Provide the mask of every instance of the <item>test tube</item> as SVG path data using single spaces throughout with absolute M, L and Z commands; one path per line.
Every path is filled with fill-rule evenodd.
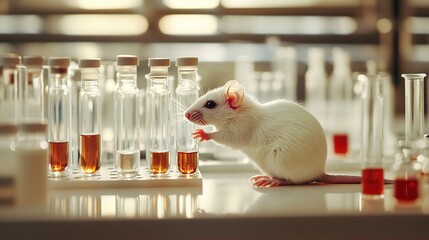
M 132 177 L 137 175 L 140 167 L 140 158 L 139 133 L 140 129 L 139 108 L 140 93 L 137 84 L 137 67 L 139 63 L 139 60 L 137 56 L 127 55 L 120 55 L 116 57 L 116 62 L 118 69 L 117 75 L 118 87 L 114 96 L 115 102 L 114 109 L 115 119 L 114 123 L 116 147 L 116 169 L 119 174 L 124 177 Z
M 146 75 L 148 81 L 146 113 L 147 118 L 146 122 L 147 140 L 147 157 L 149 170 L 154 174 L 164 174 L 168 172 L 170 167 L 170 160 L 169 156 L 170 146 L 170 126 L 169 105 L 170 97 L 168 86 L 168 69 L 170 65 L 170 60 L 166 58 L 149 58 L 148 65 L 150 68 L 150 73 Z
M 412 152 L 412 159 L 415 160 L 419 154 L 419 145 L 423 144 L 424 138 L 424 79 L 427 75 L 423 73 L 418 74 L 404 74 L 400 75 L 405 79 L 405 145 L 410 147 Z
M 56 175 L 59 175 L 65 171 L 68 166 L 69 161 L 70 121 L 70 96 L 67 84 L 67 78 L 68 68 L 70 64 L 70 57 L 51 57 L 48 61 L 50 66 L 49 75 L 48 111 L 48 132 L 49 154 L 49 165 L 50 171 Z
M 96 58 L 90 59 L 79 59 L 79 67 L 81 70 L 81 80 L 80 103 L 80 168 L 83 173 L 91 175 L 99 171 L 101 164 L 101 97 L 99 87 L 99 75 L 100 59 Z
M 19 98 L 18 97 L 21 93 L 18 92 L 17 65 L 21 64 L 21 57 L 18 55 L 10 53 L 12 54 L 5 54 L 0 56 L 0 64 L 3 68 L 2 72 L 3 78 L 0 84 L 0 112 L 2 113 L 2 117 L 0 118 L 0 122 L 7 123 L 17 123 L 20 112 Z
M 28 121 L 36 122 L 41 120 L 45 122 L 45 107 L 44 90 L 45 86 L 42 75 L 42 69 L 44 62 L 44 56 L 23 56 L 23 63 L 26 67 L 26 80 L 23 84 L 25 85 L 21 110 L 22 114 L 21 118 L 26 119 L 24 120 Z
M 71 125 L 70 129 L 71 133 L 70 138 L 70 160 L 69 167 L 72 167 L 74 169 L 79 169 L 80 167 L 79 161 L 80 159 L 79 147 L 80 135 L 80 117 L 79 108 L 81 84 L 81 70 L 78 68 L 70 69 L 70 87 L 69 87 L 71 98 L 70 96 L 71 102 Z
M 362 193 L 366 196 L 378 198 L 384 195 L 384 180 L 383 157 L 383 104 L 384 100 L 383 93 L 383 80 L 380 75 L 365 75 L 361 74 L 358 78 L 363 82 L 362 105 L 362 158 L 363 162 L 362 173 Z
M 198 58 L 194 57 L 182 57 L 176 59 L 176 65 L 178 69 L 178 85 L 176 89 L 176 109 L 177 113 L 176 126 L 176 141 L 177 163 L 178 171 L 183 174 L 193 174 L 197 171 L 198 165 L 198 141 L 190 136 L 195 131 L 195 125 L 188 121 L 185 121 L 184 113 L 188 107 L 198 100 L 199 94 L 196 81 L 197 77 L 197 72 Z

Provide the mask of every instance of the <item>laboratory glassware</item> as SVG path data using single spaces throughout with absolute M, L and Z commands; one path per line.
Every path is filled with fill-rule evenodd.
M 398 202 L 414 202 L 419 198 L 420 194 L 421 167 L 420 163 L 412 159 L 412 153 L 411 149 L 407 148 L 402 148 L 402 155 L 397 155 L 397 159 L 395 159 L 394 168 L 395 175 L 394 186 L 394 196 Z
M 18 90 L 17 65 L 21 64 L 21 56 L 14 54 L 5 54 L 0 56 L 0 64 L 2 67 L 2 81 L 0 81 L 0 112 L 2 113 L 2 117 L 0 118 L 0 122 L 7 123 L 17 123 L 20 112 L 19 95 L 21 94 Z
M 18 68 L 19 74 L 25 81 L 20 81 L 24 88 L 22 101 L 21 108 L 21 120 L 27 122 L 32 121 L 30 122 L 46 121 L 45 114 L 45 96 L 44 91 L 46 86 L 45 86 L 43 78 L 43 65 L 45 60 L 43 56 L 24 56 L 22 62 L 25 68 Z
M 90 175 L 99 171 L 101 164 L 101 130 L 102 132 L 101 123 L 101 97 L 99 87 L 99 69 L 101 60 L 97 58 L 93 58 L 89 59 L 79 59 L 79 67 L 81 71 L 80 111 L 80 148 L 79 146 L 80 154 L 80 168 L 83 173 Z
M 146 158 L 147 156 L 149 170 L 154 174 L 164 174 L 168 172 L 170 167 L 170 116 L 169 111 L 170 93 L 168 87 L 168 69 L 170 65 L 170 60 L 166 58 L 149 58 L 148 65 L 150 68 L 150 73 L 146 75 L 148 82 L 147 86 L 146 123 L 147 138 L 146 145 L 147 149 Z
M 383 92 L 383 79 L 378 75 L 365 75 L 361 74 L 359 77 L 363 84 L 362 103 L 362 159 L 363 163 L 362 168 L 362 192 L 365 196 L 376 197 L 381 197 L 384 193 L 384 180 L 383 157 L 383 105 L 384 101 Z
M 70 64 L 70 57 L 52 57 L 48 59 L 49 67 L 49 81 L 48 104 L 48 132 L 49 154 L 49 167 L 51 172 L 58 175 L 67 169 L 69 162 L 69 152 L 70 130 L 70 96 L 67 84 L 67 78 L 68 68 Z
M 176 109 L 177 113 L 176 126 L 176 141 L 177 163 L 178 171 L 183 174 L 193 174 L 197 171 L 198 165 L 198 140 L 193 138 L 192 135 L 196 128 L 194 124 L 185 120 L 185 116 L 184 113 L 186 109 L 198 100 L 199 94 L 197 83 L 197 74 L 198 58 L 194 57 L 181 57 L 176 59 L 176 65 L 178 69 L 178 85 L 175 92 L 176 94 Z
M 139 90 L 137 86 L 137 67 L 139 64 L 139 60 L 137 56 L 129 55 L 120 55 L 116 57 L 117 71 L 117 77 L 118 87 L 114 95 L 115 103 L 114 108 L 115 120 L 114 124 L 116 144 L 116 167 L 117 171 L 121 176 L 128 177 L 132 177 L 137 175 L 140 167 L 140 150 L 139 135 L 140 128 L 139 103 L 140 99 Z

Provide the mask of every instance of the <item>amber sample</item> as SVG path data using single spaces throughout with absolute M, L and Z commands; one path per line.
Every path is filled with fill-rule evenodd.
M 183 174 L 191 174 L 195 173 L 198 167 L 198 153 L 196 152 L 177 152 L 177 157 L 178 171 Z
M 169 153 L 168 151 L 166 152 L 151 152 L 152 162 L 150 165 L 150 171 L 155 174 L 163 174 L 167 172 L 169 168 L 170 164 L 169 157 Z
M 92 174 L 98 171 L 100 167 L 101 153 L 101 149 L 100 134 L 88 134 L 90 135 L 81 134 L 80 139 L 80 167 L 82 171 L 86 174 Z
M 69 148 L 69 142 L 67 141 L 50 141 L 49 144 L 49 167 L 52 172 L 60 172 L 64 171 L 67 167 L 68 166 Z

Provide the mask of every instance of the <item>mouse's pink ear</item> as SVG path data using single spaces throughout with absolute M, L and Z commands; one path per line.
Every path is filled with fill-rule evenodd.
M 224 86 L 226 90 L 225 93 L 225 98 L 228 103 L 230 107 L 231 108 L 235 110 L 239 108 L 244 98 L 245 92 L 243 86 L 236 81 L 234 80 L 230 80 Z

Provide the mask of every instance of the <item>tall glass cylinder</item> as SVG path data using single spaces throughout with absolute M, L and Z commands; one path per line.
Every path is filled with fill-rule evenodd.
M 168 69 L 170 65 L 170 60 L 165 58 L 150 58 L 148 64 L 150 68 L 150 73 L 146 75 L 148 81 L 146 113 L 147 118 L 146 122 L 147 138 L 147 157 L 149 170 L 154 174 L 163 174 L 167 173 L 170 167 L 170 119 L 169 108 L 170 96 L 168 86 Z
M 48 132 L 49 154 L 49 167 L 51 172 L 57 174 L 64 172 L 68 166 L 69 162 L 70 122 L 70 96 L 67 84 L 67 78 L 68 68 L 70 64 L 70 57 L 51 57 L 48 61 L 50 66 L 49 75 L 48 109 Z
M 101 97 L 99 87 L 99 75 L 100 59 L 94 58 L 96 59 L 79 59 L 79 67 L 81 70 L 81 80 L 80 103 L 80 169 L 85 174 L 94 174 L 100 169 L 101 163 L 101 133 L 102 129 L 101 124 Z
M 411 157 L 414 161 L 419 154 L 419 147 L 424 141 L 424 79 L 426 76 L 426 74 L 422 73 L 420 74 L 404 74 L 400 75 L 405 79 L 405 142 L 406 146 L 410 147 L 412 152 Z
M 21 64 L 21 56 L 14 54 L 6 54 L 0 56 L 0 65 L 3 67 L 2 74 L 3 79 L 0 83 L 0 111 L 2 116 L 0 118 L 0 122 L 9 124 L 18 122 L 18 117 L 20 114 L 20 110 L 19 97 L 20 93 L 18 91 L 17 65 Z
M 116 59 L 116 63 L 118 68 L 117 79 L 118 87 L 114 95 L 115 102 L 114 109 L 115 119 L 114 123 L 116 147 L 116 168 L 119 174 L 126 177 L 132 177 L 137 175 L 140 167 L 140 159 L 139 136 L 140 127 L 139 110 L 139 90 L 137 86 L 137 67 L 139 63 L 139 60 L 137 56 L 125 55 L 119 55 Z
M 176 109 L 177 113 L 176 126 L 176 140 L 177 162 L 178 171 L 183 174 L 192 174 L 196 172 L 198 167 L 198 141 L 190 136 L 195 130 L 195 125 L 192 123 L 186 120 L 184 113 L 189 106 L 196 102 L 199 96 L 199 93 L 196 81 L 197 77 L 197 72 L 198 58 L 194 57 L 182 57 L 176 59 L 176 65 L 178 69 L 178 85 L 176 89 Z
M 359 75 L 359 80 L 363 81 L 362 106 L 362 158 L 363 162 L 362 173 L 362 194 L 369 196 L 378 197 L 384 195 L 384 180 L 383 157 L 383 106 L 384 102 L 383 89 L 383 79 L 378 75 Z
M 45 85 L 43 79 L 42 73 L 42 69 L 44 62 L 44 56 L 23 56 L 23 63 L 26 67 L 26 81 L 24 82 L 25 86 L 25 91 L 23 94 L 23 102 L 21 109 L 22 115 L 21 117 L 27 121 L 37 122 L 41 120 L 44 121 L 45 119 L 45 111 L 46 111 L 44 103 L 45 102 L 44 91 Z

